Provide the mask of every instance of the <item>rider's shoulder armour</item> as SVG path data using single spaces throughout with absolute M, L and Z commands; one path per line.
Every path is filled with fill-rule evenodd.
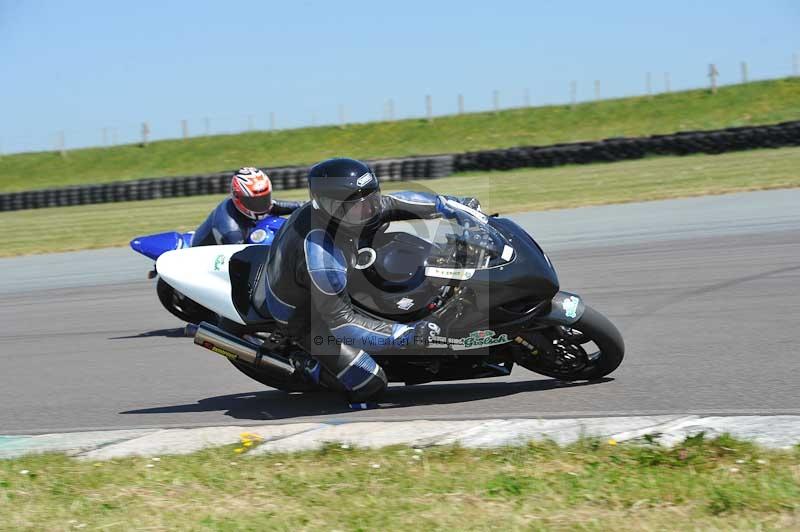
M 328 233 L 321 229 L 314 229 L 309 232 L 304 241 L 304 249 L 307 269 L 310 277 L 316 288 L 327 295 L 335 295 L 344 291 L 347 283 L 347 263 L 344 253 L 336 246 Z

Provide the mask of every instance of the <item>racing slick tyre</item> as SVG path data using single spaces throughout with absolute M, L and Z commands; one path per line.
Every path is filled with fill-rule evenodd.
M 318 385 L 300 378 L 285 377 L 271 373 L 237 360 L 229 360 L 235 367 L 245 375 L 262 384 L 269 387 L 286 392 L 303 392 L 322 391 L 322 388 Z
M 548 341 L 548 354 L 541 353 L 537 355 L 526 353 L 517 357 L 517 362 L 528 370 L 564 381 L 597 380 L 613 372 L 622 362 L 625 350 L 623 338 L 618 330 L 610 320 L 600 313 L 587 305 L 581 318 L 569 327 L 561 326 L 551 327 L 545 334 Z
M 215 323 L 217 319 L 216 314 L 190 299 L 177 293 L 170 285 L 166 283 L 163 279 L 159 278 L 156 287 L 157 295 L 164 308 L 181 320 L 196 325 L 203 321 Z

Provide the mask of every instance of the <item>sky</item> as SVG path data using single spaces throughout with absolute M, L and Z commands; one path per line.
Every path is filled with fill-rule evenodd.
M 143 120 L 148 122 L 152 138 L 179 138 L 182 120 L 187 120 L 190 135 L 227 132 L 270 128 L 270 112 L 278 129 L 337 123 L 342 113 L 348 122 L 381 120 L 391 98 L 396 118 L 425 115 L 425 95 L 431 95 L 434 115 L 456 112 L 458 93 L 463 95 L 467 112 L 490 109 L 497 90 L 501 107 L 522 106 L 526 88 L 533 106 L 570 101 L 570 83 L 575 80 L 580 102 L 594 98 L 594 81 L 599 79 L 601 98 L 644 94 L 646 73 L 651 71 L 653 92 L 664 90 L 664 73 L 669 72 L 672 91 L 706 85 L 709 62 L 718 66 L 720 84 L 739 82 L 741 60 L 748 63 L 750 80 L 792 75 L 794 53 L 800 54 L 800 2 L 795 0 L 621 1 L 420 1 L 386 2 L 345 0 L 271 1 L 140 0 L 90 1 L 0 0 L 0 153 L 52 149 L 58 145 L 61 131 L 67 148 L 137 141 Z

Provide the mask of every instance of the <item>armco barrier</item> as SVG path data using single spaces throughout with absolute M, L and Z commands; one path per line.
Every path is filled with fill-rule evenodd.
M 505 170 L 526 167 L 543 167 L 636 159 L 651 155 L 684 155 L 700 153 L 714 154 L 760 148 L 773 148 L 789 146 L 800 146 L 800 120 L 772 125 L 730 128 L 710 131 L 687 131 L 674 134 L 632 138 L 611 138 L 598 141 L 477 151 L 457 154 L 385 159 L 370 161 L 377 175 L 384 181 L 398 181 L 414 179 L 433 179 L 447 176 L 454 172 L 497 170 Z M 205 175 L 146 179 L 122 182 L 0 194 L 0 211 L 7 211 L 53 207 L 225 193 L 229 188 L 233 170 Z M 297 189 L 306 187 L 307 165 L 294 167 L 264 168 L 270 176 L 275 190 Z

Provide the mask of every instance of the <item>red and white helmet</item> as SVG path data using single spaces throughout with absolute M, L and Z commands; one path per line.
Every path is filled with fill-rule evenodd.
M 262 218 L 268 214 L 272 206 L 271 194 L 272 188 L 270 179 L 263 171 L 252 167 L 241 167 L 232 178 L 231 187 L 232 200 L 236 208 L 247 217 L 257 220 Z

